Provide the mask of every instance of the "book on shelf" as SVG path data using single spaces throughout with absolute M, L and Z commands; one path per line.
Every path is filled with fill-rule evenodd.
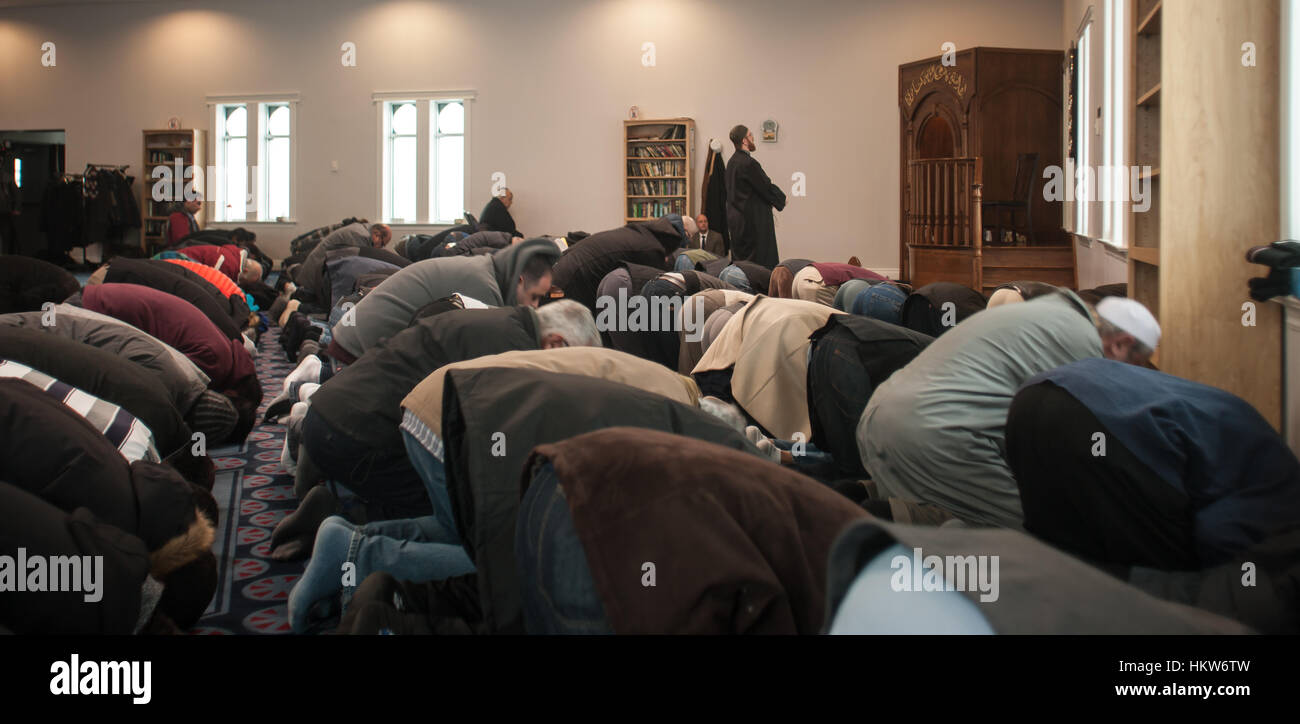
M 640 158 L 685 158 L 685 149 L 683 145 L 679 144 L 648 144 L 633 147 L 631 155 Z

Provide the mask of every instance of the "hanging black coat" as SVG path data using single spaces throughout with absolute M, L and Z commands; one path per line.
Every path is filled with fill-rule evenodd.
M 721 150 L 717 152 L 710 149 L 705 165 L 701 196 L 703 203 L 703 212 L 710 222 L 710 229 L 718 231 L 723 238 L 725 250 L 729 255 L 732 249 L 726 211 L 727 197 L 726 172 Z
M 780 262 L 772 213 L 772 209 L 781 210 L 785 207 L 786 199 L 784 192 L 771 181 L 760 165 L 748 152 L 737 150 L 732 156 L 726 167 L 727 199 L 727 222 L 732 260 L 753 261 L 770 269 Z

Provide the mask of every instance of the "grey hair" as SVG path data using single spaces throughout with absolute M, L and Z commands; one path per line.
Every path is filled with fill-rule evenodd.
M 599 347 L 603 346 L 591 311 L 583 305 L 573 300 L 561 300 L 540 306 L 536 311 L 539 337 L 555 334 L 564 339 L 568 346 L 582 346 Z
M 1114 335 L 1124 334 L 1133 338 L 1133 343 L 1129 357 L 1136 356 L 1144 358 L 1148 358 L 1155 352 L 1139 340 L 1130 333 L 1118 327 L 1105 319 L 1098 319 L 1098 331 L 1099 335 L 1103 340 Z
M 738 431 L 743 433 L 748 424 L 744 416 L 736 406 L 716 397 L 710 396 L 702 396 L 699 405 L 701 410 L 721 420 Z
M 699 231 L 695 218 L 688 215 L 682 214 L 682 220 L 684 229 L 687 236 L 692 237 L 696 235 Z

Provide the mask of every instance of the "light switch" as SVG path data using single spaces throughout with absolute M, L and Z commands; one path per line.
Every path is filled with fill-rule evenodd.
M 332 160 L 330 164 L 330 168 L 331 172 L 337 173 L 339 169 L 339 164 L 337 160 Z

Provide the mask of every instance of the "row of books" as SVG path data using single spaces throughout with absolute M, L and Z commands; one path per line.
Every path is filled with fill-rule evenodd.
M 669 181 L 665 180 L 657 181 L 628 180 L 628 194 L 633 195 L 682 195 L 686 193 L 685 182 L 681 180 Z
M 632 177 L 685 176 L 685 166 L 684 161 L 664 161 L 660 162 L 638 161 L 629 161 L 627 171 L 627 176 Z
M 661 140 L 686 139 L 686 126 L 683 124 L 672 124 L 667 126 L 664 130 L 657 133 L 654 130 L 655 126 L 641 126 L 629 129 L 629 135 L 628 140 Z
M 149 163 L 161 163 L 172 164 L 177 156 L 173 152 L 167 151 L 152 151 L 149 155 Z
M 681 144 L 647 144 L 645 145 L 637 145 L 630 148 L 630 155 L 639 158 L 685 158 L 685 147 Z
M 685 198 L 671 201 L 651 201 L 629 202 L 628 207 L 628 216 L 636 218 L 656 218 L 671 213 L 685 214 Z

